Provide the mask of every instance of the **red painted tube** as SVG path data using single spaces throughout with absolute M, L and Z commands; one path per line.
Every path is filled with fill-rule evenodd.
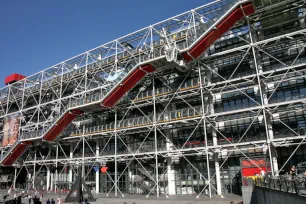
M 78 110 L 73 110 L 63 116 L 59 122 L 53 126 L 51 130 L 43 137 L 43 140 L 50 141 L 51 141 L 55 140 L 60 133 L 74 120 L 77 116 L 83 113 L 82 111 Z
M 28 141 L 24 141 L 26 142 L 21 142 L 14 147 L 6 158 L 2 161 L 2 165 L 6 166 L 10 166 L 14 164 L 17 159 L 32 145 L 32 142 Z
M 232 27 L 238 21 L 244 17 L 244 13 L 246 15 L 250 15 L 254 13 L 255 11 L 253 6 L 251 2 L 247 4 L 241 6 L 243 7 L 238 7 L 216 26 L 216 29 L 212 30 L 201 40 L 189 50 L 189 53 L 184 53 L 182 54 L 186 61 L 190 61 L 197 58 L 207 49 L 218 39 Z
M 100 104 L 107 107 L 112 107 L 123 95 L 129 91 L 145 76 L 147 72 L 153 72 L 155 69 L 152 65 L 148 64 L 146 65 L 144 65 L 138 68 L 126 79 L 122 82 L 122 85 L 116 88 L 109 97 L 108 97 Z

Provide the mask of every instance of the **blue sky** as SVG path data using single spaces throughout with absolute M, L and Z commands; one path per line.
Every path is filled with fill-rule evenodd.
M 107 1 L 103 0 L 0 0 L 0 80 L 2 80 L 0 88 L 4 86 L 4 78 L 13 73 L 19 73 L 28 76 L 48 67 L 58 63 L 85 51 L 147 26 L 207 3 L 210 0 L 155 0 L 151 1 L 141 0 L 111 0 Z

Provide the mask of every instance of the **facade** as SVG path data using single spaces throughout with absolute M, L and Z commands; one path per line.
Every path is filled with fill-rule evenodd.
M 2 144 L 1 150 L 2 166 L 7 163 L 9 155 L 17 154 L 16 145 L 24 146 L 25 153 L 19 155 L 17 161 L 12 161 L 15 171 L 13 187 L 45 189 L 56 191 L 70 188 L 80 167 L 88 185 L 97 192 L 119 196 L 127 194 L 143 194 L 149 196 L 188 195 L 241 194 L 242 176 L 241 158 L 247 161 L 259 169 L 265 169 L 272 177 L 287 172 L 291 165 L 296 165 L 299 171 L 306 171 L 306 148 L 304 144 L 306 125 L 305 99 L 306 95 L 306 60 L 305 45 L 306 39 L 305 2 L 301 0 L 277 0 L 271 1 L 261 0 L 251 1 L 256 13 L 246 15 L 247 10 L 243 6 L 250 1 L 240 1 L 238 8 L 242 8 L 243 17 L 239 20 L 226 32 L 197 57 L 185 55 L 187 47 L 197 43 L 199 37 L 214 25 L 211 21 L 221 24 L 218 19 L 225 19 L 225 23 L 230 21 L 231 14 L 227 14 L 238 1 L 223 0 L 213 2 L 138 31 L 86 52 L 26 78 L 8 85 L 0 90 L 0 113 Z M 120 82 L 127 74 L 137 62 L 141 64 L 140 69 L 143 73 L 143 79 L 136 84 L 127 85 L 134 88 L 126 91 L 114 105 L 111 100 L 101 100 L 104 96 L 118 98 L 116 93 L 109 93 L 114 83 L 125 89 L 126 81 Z M 67 118 L 68 124 L 59 131 L 60 135 L 55 139 L 50 140 L 58 129 L 52 129 Z M 264 167 L 254 162 L 253 158 L 263 158 L 266 162 Z M 141 62 L 148 60 L 155 70 L 151 71 Z M 108 167 L 106 174 L 100 171 L 100 167 Z M 211 28 L 210 32 L 218 32 L 218 28 Z M 6 167 L 1 167 L 5 172 Z

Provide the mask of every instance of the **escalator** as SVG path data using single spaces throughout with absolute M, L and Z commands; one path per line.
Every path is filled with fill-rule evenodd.
M 155 175 L 154 174 L 152 171 L 145 170 L 141 168 L 138 168 L 138 170 L 140 173 L 142 179 L 139 182 L 139 186 L 142 190 L 143 192 L 147 194 L 149 193 L 154 195 L 155 193 L 155 191 L 151 189 L 154 187 L 155 180 L 153 179 Z
M 217 21 L 212 20 L 207 22 L 203 25 L 204 33 L 188 47 L 188 50 L 182 54 L 185 60 L 190 61 L 197 58 L 204 52 L 217 40 L 232 27 L 233 27 L 235 23 L 242 19 L 244 16 L 248 16 L 254 13 L 254 8 L 252 3 L 242 3 L 238 1 L 237 3 L 232 2 L 223 7 L 220 12 L 220 16 Z
M 38 137 L 23 139 L 22 134 L 19 139 L 7 152 L 3 157 L 0 165 L 8 166 L 13 165 L 16 160 L 35 142 L 49 141 L 54 141 L 63 130 L 78 116 L 97 108 L 111 108 L 130 90 L 149 73 L 153 72 L 160 67 L 155 64 L 162 64 L 158 62 L 163 60 L 163 63 L 167 63 L 168 59 L 165 62 L 166 55 L 140 62 L 136 58 L 135 63 L 128 64 L 120 74 L 116 75 L 114 80 L 111 81 L 101 94 L 93 96 L 88 102 L 81 99 L 71 102 L 65 110 L 58 114 L 50 124 L 49 126 L 40 132 Z M 193 35 L 188 37 L 187 48 L 179 50 L 179 55 L 182 55 L 186 63 L 197 58 L 219 38 L 231 28 L 234 24 L 245 16 L 253 14 L 254 12 L 253 4 L 249 1 L 232 0 L 234 1 L 223 1 L 227 4 L 222 5 L 222 8 L 211 19 L 207 19 L 201 24 L 198 25 L 197 29 L 200 36 Z
M 20 142 L 16 142 L 9 150 L 3 158 L 3 160 L 1 162 L 2 165 L 5 166 L 10 166 L 26 151 L 32 144 L 32 142 L 28 141 L 18 141 Z

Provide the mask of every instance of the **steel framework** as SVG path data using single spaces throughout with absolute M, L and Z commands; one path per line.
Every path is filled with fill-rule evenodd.
M 270 163 L 272 177 L 277 177 L 287 166 L 293 156 L 304 147 L 305 139 L 306 118 L 305 105 L 306 89 L 305 20 L 305 2 L 297 0 L 255 1 L 219 0 L 197 8 L 135 32 L 86 52 L 5 87 L 0 90 L 0 120 L 3 127 L 7 117 L 19 117 L 19 137 L 15 143 L 1 148 L 2 165 L 13 164 L 20 157 L 14 165 L 15 171 L 14 188 L 20 172 L 26 171 L 29 176 L 27 188 L 45 188 L 49 190 L 57 190 L 70 187 L 76 174 L 75 164 L 83 163 L 82 172 L 89 185 L 95 186 L 97 192 L 112 193 L 123 196 L 127 193 L 143 193 L 148 196 L 153 194 L 167 196 L 192 191 L 198 197 L 204 194 L 210 197 L 214 194 L 222 195 L 230 179 L 238 180 L 239 170 L 235 174 L 234 178 L 230 176 L 230 164 L 236 157 L 247 157 L 252 163 L 251 156 L 258 155 L 266 157 Z M 284 162 L 280 162 L 277 150 L 283 147 L 292 147 L 290 154 Z M 110 170 L 104 175 L 92 169 L 107 165 Z M 37 182 L 43 171 L 42 186 Z M 255 8 L 255 13 L 251 12 L 250 6 Z M 4 137 L 5 129 L 0 134 Z M 141 82 L 135 83 L 142 78 Z

